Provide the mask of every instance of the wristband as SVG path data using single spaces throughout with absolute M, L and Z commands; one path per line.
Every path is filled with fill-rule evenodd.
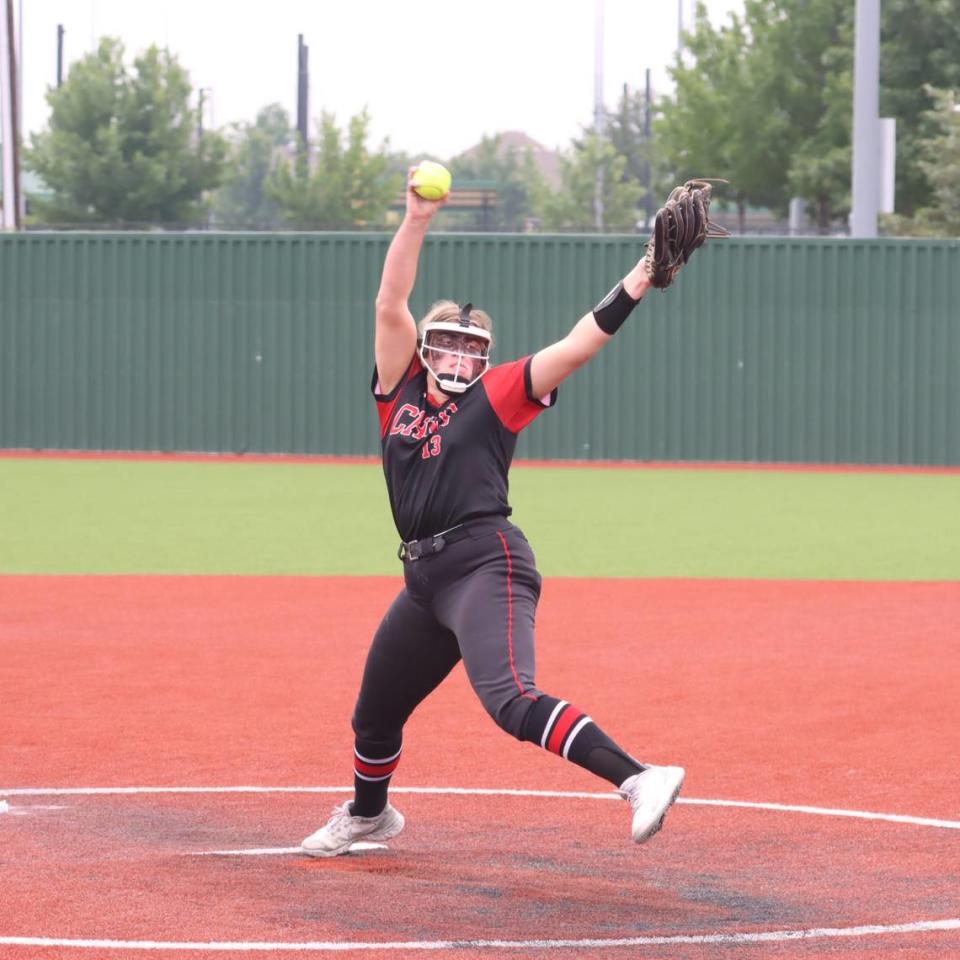
M 633 309 L 640 302 L 627 294 L 621 280 L 597 305 L 593 311 L 594 318 L 599 328 L 608 335 L 613 335 L 625 321 Z

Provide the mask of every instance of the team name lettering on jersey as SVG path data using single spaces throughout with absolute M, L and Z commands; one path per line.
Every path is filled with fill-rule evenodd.
M 384 468 L 393 516 L 402 540 L 413 540 L 450 528 L 468 517 L 491 515 L 509 516 L 507 473 L 519 433 L 555 399 L 552 393 L 548 403 L 529 397 L 531 356 L 491 367 L 480 381 L 454 401 L 436 407 L 427 398 L 428 373 L 414 356 L 404 378 L 390 393 L 382 394 L 378 371 L 374 369 L 370 384 L 376 401 Z
M 390 435 L 398 435 L 420 440 L 427 436 L 435 434 L 450 423 L 451 417 L 458 409 L 456 403 L 450 402 L 436 414 L 427 416 L 427 411 L 408 403 L 403 404 L 397 411 L 393 419 L 390 431 Z

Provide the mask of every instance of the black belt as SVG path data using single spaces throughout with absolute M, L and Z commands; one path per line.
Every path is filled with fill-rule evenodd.
M 478 535 L 491 529 L 501 529 L 509 525 L 501 514 L 485 514 L 464 522 L 434 535 L 400 544 L 397 555 L 404 562 L 416 560 L 439 553 L 448 545 L 467 538 L 473 533 Z
M 427 556 L 441 552 L 447 545 L 466 538 L 470 535 L 467 524 L 462 523 L 435 535 L 420 539 L 401 543 L 398 549 L 398 558 L 405 562 L 417 560 Z

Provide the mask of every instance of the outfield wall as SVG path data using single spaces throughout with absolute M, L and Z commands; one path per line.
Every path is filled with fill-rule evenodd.
M 382 234 L 139 234 L 32 233 L 0 236 L 0 448 L 369 454 L 378 451 L 376 422 L 367 393 L 372 363 L 372 306 L 389 237 Z M 562 387 L 558 410 L 546 413 L 520 440 L 518 456 L 546 458 L 960 465 L 960 241 L 801 239 L 763 237 L 710 242 L 666 294 L 651 292 L 609 349 Z M 469 300 L 494 314 L 499 359 L 519 356 L 562 336 L 631 265 L 642 249 L 636 237 L 438 234 L 427 239 L 412 307 L 418 313 L 438 297 Z

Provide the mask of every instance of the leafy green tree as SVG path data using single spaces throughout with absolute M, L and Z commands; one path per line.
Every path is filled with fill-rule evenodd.
M 497 204 L 483 215 L 486 219 L 482 226 L 487 229 L 510 231 L 523 230 L 531 215 L 531 194 L 540 180 L 530 148 L 520 149 L 504 142 L 503 135 L 483 136 L 480 144 L 468 153 L 452 159 L 450 165 L 455 190 L 459 182 L 484 181 L 495 183 L 497 192 Z M 459 214 L 464 226 L 479 226 L 480 213 Z
M 571 230 L 592 231 L 596 228 L 595 197 L 598 170 L 602 175 L 603 229 L 633 232 L 637 227 L 639 202 L 645 189 L 638 181 L 623 178 L 628 160 L 607 140 L 589 132 L 581 141 L 575 141 L 570 151 L 561 158 L 561 188 L 555 192 L 542 182 L 534 187 L 533 208 L 543 227 L 552 230 Z
M 928 215 L 933 221 L 942 224 L 944 235 L 953 236 L 960 235 L 960 98 L 957 91 L 939 91 L 930 88 L 929 93 L 934 99 L 935 108 L 930 113 L 929 121 L 940 128 L 932 137 L 922 141 L 920 164 L 933 188 L 933 202 Z
M 758 36 L 758 56 L 766 58 L 766 89 L 770 108 L 780 102 L 790 121 L 789 130 L 785 131 L 790 155 L 787 182 L 790 195 L 806 198 L 808 210 L 822 232 L 827 232 L 835 220 L 846 217 L 850 209 L 852 148 L 851 143 L 853 89 L 853 5 L 844 0 L 776 0 L 773 9 L 765 12 L 776 15 Z
M 270 176 L 266 192 L 279 206 L 286 223 L 300 228 L 317 229 L 343 229 L 383 223 L 390 204 L 403 189 L 405 177 L 387 172 L 389 159 L 384 147 L 372 154 L 366 146 L 370 118 L 365 110 L 349 120 L 346 143 L 332 113 L 324 112 L 319 125 L 315 151 L 309 159 L 301 149 L 293 161 L 281 161 Z
M 643 182 L 646 174 L 648 161 L 647 138 L 645 134 L 646 105 L 644 93 L 640 91 L 633 91 L 625 84 L 616 111 L 605 113 L 605 134 L 616 152 L 624 157 L 626 161 L 622 179 Z
M 686 49 L 695 62 L 690 67 L 678 56 L 670 72 L 676 86 L 673 96 L 663 100 L 655 128 L 658 141 L 669 162 L 670 174 L 667 181 L 679 182 L 692 177 L 716 177 L 729 180 L 741 217 L 741 230 L 748 200 L 756 202 L 753 195 L 757 188 L 745 182 L 745 173 L 741 168 L 754 154 L 753 150 L 742 150 L 747 135 L 763 137 L 762 120 L 758 121 L 760 93 L 751 83 L 744 51 L 747 46 L 746 27 L 734 16 L 729 26 L 713 29 L 703 4 L 697 6 L 694 30 L 686 35 Z M 775 155 L 766 159 L 770 165 L 782 164 L 784 160 Z M 661 193 L 668 184 L 657 184 Z
M 924 127 L 934 128 L 930 137 L 919 141 L 916 154 L 919 167 L 925 174 L 931 186 L 930 204 L 916 211 L 913 217 L 892 217 L 884 224 L 888 232 L 910 235 L 955 237 L 960 235 L 960 95 L 955 91 L 928 88 L 926 92 L 935 105 L 924 118 Z
M 287 112 L 278 104 L 271 104 L 261 110 L 253 124 L 239 124 L 233 127 L 230 135 L 231 145 L 227 179 L 215 194 L 213 206 L 214 220 L 218 225 L 228 227 L 274 227 L 281 219 L 280 208 L 276 201 L 267 195 L 266 183 L 279 155 L 293 141 L 294 135 Z
M 880 115 L 896 117 L 897 126 L 896 205 L 898 211 L 909 216 L 917 209 L 929 205 L 934 184 L 925 168 L 927 143 L 941 131 L 935 95 L 936 90 L 960 90 L 960 14 L 956 0 L 882 0 L 881 12 Z
M 742 230 L 747 205 L 761 205 L 785 213 L 793 188 L 790 178 L 799 179 L 808 168 L 807 157 L 817 158 L 826 140 L 832 149 L 835 124 L 827 123 L 813 147 L 810 142 L 827 112 L 823 94 L 823 74 L 830 57 L 839 59 L 834 49 L 823 44 L 832 34 L 822 24 L 836 19 L 843 0 L 746 0 L 742 16 L 733 14 L 724 26 L 712 27 L 704 4 L 698 4 L 694 29 L 687 37 L 687 50 L 695 62 L 688 66 L 678 58 L 671 72 L 677 86 L 673 97 L 665 101 L 656 129 L 674 169 L 674 181 L 699 176 L 717 176 L 731 181 L 727 193 L 736 201 Z M 832 210 L 826 203 L 823 214 L 829 218 Z
M 644 190 L 642 198 L 645 209 L 644 216 L 652 216 L 673 183 L 674 178 L 662 144 L 652 133 L 653 118 L 657 111 L 657 102 L 652 98 L 648 107 L 645 92 L 631 89 L 625 84 L 615 112 L 607 112 L 605 133 L 616 152 L 626 160 L 622 178 L 625 182 L 633 182 L 642 185 Z M 649 109 L 651 133 L 647 133 L 647 115 Z M 646 193 L 649 182 L 650 194 Z
M 199 113 L 188 105 L 192 90 L 187 73 L 170 53 L 153 46 L 134 60 L 132 73 L 124 66 L 124 47 L 119 40 L 103 38 L 97 50 L 76 63 L 61 88 L 48 90 L 47 99 L 52 111 L 48 129 L 32 136 L 24 161 L 53 191 L 52 199 L 36 203 L 46 222 L 153 223 L 185 223 L 196 217 L 202 208 L 204 192 L 216 187 L 221 176 L 226 149 L 223 138 L 213 132 L 198 136 Z
M 409 168 L 419 161 L 404 151 L 394 151 L 389 149 L 389 144 L 384 144 L 384 155 L 385 163 L 384 172 L 387 177 L 400 178 L 402 191 L 402 186 L 406 181 Z
M 822 231 L 848 212 L 850 204 L 854 5 L 847 0 L 745 0 L 742 15 L 731 15 L 726 26 L 713 28 L 701 6 L 687 48 L 695 62 L 675 64 L 676 95 L 665 103 L 657 131 L 679 178 L 715 170 L 730 180 L 741 212 L 747 203 L 768 206 L 784 213 L 789 196 L 802 195 Z M 923 162 L 923 145 L 934 133 L 928 84 L 945 89 L 960 88 L 960 23 L 955 0 L 934 0 L 920 5 L 910 0 L 884 0 L 881 9 L 881 114 L 897 118 L 897 208 L 907 213 L 929 201 L 933 187 Z

